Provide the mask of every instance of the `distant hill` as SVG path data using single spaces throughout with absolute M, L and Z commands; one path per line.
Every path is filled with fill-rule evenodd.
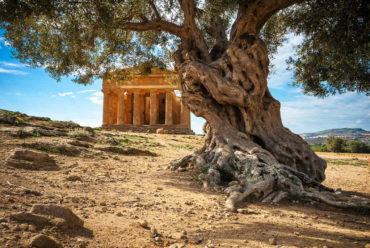
M 355 140 L 359 140 L 368 144 L 370 144 L 370 132 L 365 130 L 361 128 L 340 128 L 336 129 L 331 129 L 310 133 L 304 133 L 299 135 L 306 140 L 309 144 L 321 144 L 325 143 L 325 139 L 332 136 L 335 137 L 339 137 L 347 139 Z

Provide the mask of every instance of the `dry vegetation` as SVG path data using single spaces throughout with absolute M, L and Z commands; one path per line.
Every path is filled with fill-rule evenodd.
M 0 247 L 26 247 L 34 235 L 43 234 L 55 238 L 64 247 L 114 248 L 135 247 L 258 247 L 262 248 L 275 247 L 317 247 L 340 248 L 363 247 L 370 243 L 370 218 L 359 210 L 349 212 L 298 199 L 293 202 L 283 202 L 278 205 L 248 203 L 236 213 L 227 212 L 224 208 L 226 196 L 218 189 L 203 189 L 197 177 L 199 171 L 195 168 L 183 171 L 172 171 L 168 169 L 169 163 L 190 153 L 201 146 L 203 141 L 201 136 L 142 134 L 100 131 L 76 126 L 71 123 L 54 122 L 44 119 L 16 115 L 17 123 L 0 125 Z M 353 191 L 370 197 L 370 171 L 366 161 L 353 159 L 340 160 L 336 159 L 329 159 L 325 185 L 345 191 Z M 78 225 L 66 228 L 54 223 L 44 226 L 28 221 L 14 221 L 14 214 L 29 212 L 34 204 L 63 206 L 71 210 L 84 221 L 83 227 Z M 10 159 L 15 149 L 37 151 L 49 154 L 48 167 L 31 167 L 30 163 L 19 166 L 14 158 Z

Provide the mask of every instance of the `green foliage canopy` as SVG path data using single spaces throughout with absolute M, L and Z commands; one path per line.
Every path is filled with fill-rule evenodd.
M 71 1 L 49 0 L 1 0 L 0 5 L 0 27 L 4 29 L 6 38 L 14 49 L 14 56 L 33 67 L 43 67 L 56 79 L 69 75 L 74 75 L 76 82 L 87 84 L 97 77 L 105 77 L 110 72 L 129 67 L 140 65 L 167 67 L 173 66 L 172 56 L 186 37 L 182 29 L 189 23 L 195 23 L 200 31 L 210 54 L 218 48 L 222 51 L 232 42 L 232 32 L 241 17 L 242 10 L 253 4 L 258 0 L 142 0 L 83 0 Z M 261 38 L 266 42 L 271 58 L 289 31 L 303 36 L 303 43 L 296 49 L 297 57 L 290 60 L 295 74 L 294 84 L 303 87 L 305 93 L 321 96 L 349 91 L 370 93 L 369 74 L 369 4 L 364 0 L 340 0 L 336 1 L 320 0 L 303 1 L 299 0 L 264 0 L 265 4 L 281 4 L 281 10 L 262 22 L 262 26 L 258 31 Z M 194 14 L 190 19 L 186 17 L 184 5 L 194 4 Z
M 370 16 L 369 1 L 363 0 L 338 0 L 334 1 L 316 0 L 312 1 L 307 1 L 297 6 L 292 7 L 283 14 L 288 26 L 292 32 L 298 35 L 303 35 L 303 43 L 296 48 L 297 58 L 291 58 L 289 62 L 293 67 L 295 78 L 294 85 L 302 86 L 305 93 L 309 93 L 317 96 L 325 96 L 329 94 L 341 93 L 347 91 L 353 91 L 370 93 L 370 59 L 370 42 L 369 35 L 370 27 L 369 18 Z
M 340 152 L 359 153 L 369 153 L 370 151 L 370 146 L 363 142 L 358 140 L 349 140 L 338 137 L 331 137 L 327 138 L 325 143 L 327 151 L 332 152 Z

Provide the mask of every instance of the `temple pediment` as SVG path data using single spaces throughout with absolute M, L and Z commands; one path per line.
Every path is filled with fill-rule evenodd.
M 122 77 L 119 72 L 110 79 L 103 80 L 103 88 L 107 89 L 116 88 L 118 87 L 122 89 L 169 89 L 176 90 L 180 89 L 178 76 L 176 72 L 172 70 L 162 69 L 155 67 L 156 68 L 151 68 L 151 72 L 147 74 L 143 75 L 131 75 L 127 73 L 123 73 Z
M 104 105 L 103 108 L 103 128 L 110 129 L 116 129 L 124 131 L 154 132 L 160 128 L 164 129 L 169 133 L 179 133 L 188 134 L 192 133 L 190 126 L 190 111 L 183 103 L 181 97 L 175 94 L 175 90 L 180 90 L 178 76 L 175 71 L 167 70 L 162 70 L 158 68 L 151 68 L 151 72 L 143 75 L 122 75 L 122 73 L 112 74 L 110 77 L 103 80 Z

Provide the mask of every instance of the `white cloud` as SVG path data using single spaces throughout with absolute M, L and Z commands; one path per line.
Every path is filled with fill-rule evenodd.
M 94 96 L 103 97 L 103 93 L 101 92 L 96 92 L 92 94 Z
M 4 61 L 0 61 L 0 64 L 6 67 L 11 67 L 20 68 L 25 66 L 22 64 L 8 62 Z
M 26 75 L 29 73 L 22 71 L 18 70 L 8 69 L 0 68 L 0 73 L 3 73 L 15 75 Z
M 290 57 L 294 57 L 294 47 L 298 45 L 302 42 L 302 36 L 294 36 L 293 34 L 289 34 L 285 43 L 280 47 L 279 47 L 274 59 L 270 63 L 274 65 L 273 70 L 268 79 L 270 89 L 271 88 L 278 89 L 282 89 L 284 85 L 288 85 L 292 80 L 293 72 L 287 70 L 287 65 L 286 60 Z
M 301 94 L 291 100 L 281 102 L 281 110 L 283 123 L 294 132 L 298 133 L 319 131 L 325 129 L 349 127 L 350 128 L 360 127 L 366 129 L 370 129 L 370 118 L 368 114 L 370 111 L 370 99 L 364 95 L 353 93 L 348 93 L 340 95 L 330 96 L 326 98 L 319 98 Z
M 193 131 L 197 134 L 201 134 L 205 133 L 203 132 L 203 128 L 205 121 L 205 119 L 201 117 L 196 117 L 192 112 L 191 115 L 191 127 Z
M 77 93 L 82 94 L 83 93 L 94 92 L 97 90 L 91 89 L 87 90 L 78 91 Z
M 58 96 L 64 97 L 65 96 L 71 96 L 75 93 L 71 92 L 66 92 L 62 93 L 58 93 Z
M 0 37 L 0 43 L 4 44 L 6 46 L 10 46 L 10 44 L 4 37 Z
M 94 92 L 96 93 L 92 93 L 90 97 L 88 98 L 92 103 L 101 105 L 102 103 L 103 105 L 103 93 L 101 92 Z

